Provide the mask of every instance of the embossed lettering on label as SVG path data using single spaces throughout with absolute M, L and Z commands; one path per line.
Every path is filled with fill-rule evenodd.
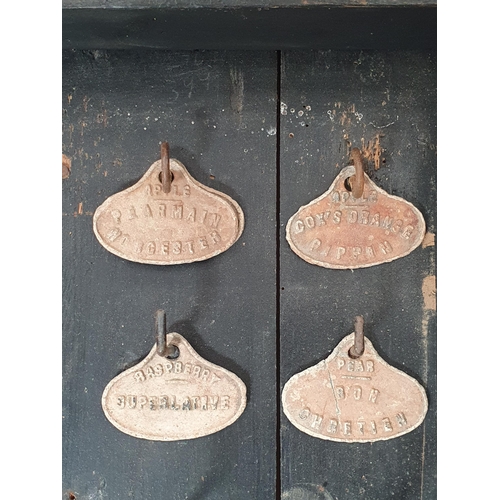
M 102 397 L 102 405 L 105 414 L 112 424 L 122 431 L 135 437 L 153 440 L 168 441 L 194 438 L 214 433 L 231 424 L 242 414 L 246 405 L 246 388 L 242 381 L 234 374 L 201 358 L 181 335 L 174 333 L 167 335 L 167 342 L 177 346 L 179 350 L 179 358 L 171 360 L 156 353 L 156 345 L 146 358 L 137 365 L 120 374 L 107 385 Z
M 350 269 L 367 267 L 391 261 L 408 254 L 422 242 L 425 232 L 425 223 L 422 215 L 418 209 L 404 199 L 390 195 L 374 184 L 365 173 L 364 195 L 356 200 L 345 187 L 345 180 L 354 174 L 354 167 L 343 168 L 327 192 L 300 209 L 289 219 L 286 230 L 286 237 L 293 251 L 303 259 L 312 264 L 334 269 Z
M 243 212 L 237 203 L 227 195 L 203 185 L 191 177 L 184 166 L 176 160 L 170 159 L 170 166 L 173 177 L 170 193 L 163 193 L 159 177 L 161 170 L 161 161 L 155 162 L 141 179 L 133 186 L 108 198 L 94 213 L 94 232 L 100 243 L 109 251 L 125 259 L 137 262 L 162 265 L 187 263 L 208 259 L 228 249 L 241 235 L 244 225 Z
M 411 431 L 420 425 L 425 417 L 428 405 L 425 391 L 417 381 L 405 373 L 387 364 L 378 354 L 369 340 L 365 336 L 365 351 L 359 359 L 350 359 L 348 352 L 354 341 L 354 333 L 343 339 L 327 359 L 310 368 L 293 376 L 285 385 L 282 395 L 283 412 L 295 427 L 312 436 L 327 440 L 350 442 L 370 442 L 397 437 Z

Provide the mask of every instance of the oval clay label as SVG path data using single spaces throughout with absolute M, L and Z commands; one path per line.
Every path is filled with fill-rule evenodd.
M 303 432 L 325 440 L 344 442 L 371 442 L 394 438 L 412 431 L 422 423 L 427 412 L 428 404 L 424 389 L 415 379 L 385 362 L 378 354 L 369 340 L 365 337 L 365 349 L 363 355 L 355 360 L 347 354 L 354 341 L 354 332 L 344 338 L 327 359 L 291 377 L 285 385 L 282 394 L 282 401 L 284 413 L 293 425 Z
M 143 361 L 114 378 L 106 387 L 102 396 L 102 405 L 105 415 L 112 424 L 124 433 L 139 438 L 162 441 L 170 441 L 196 438 L 217 432 L 233 423 L 244 411 L 246 404 L 246 388 L 241 379 L 231 372 L 207 361 L 197 354 L 184 337 L 177 333 L 169 333 L 167 337 L 167 343 L 178 347 L 179 355 L 175 360 L 158 355 L 156 344 Z
M 418 209 L 404 199 L 390 195 L 373 183 L 365 173 L 364 191 L 360 198 L 355 198 L 345 187 L 345 180 L 355 174 L 353 165 L 343 169 L 325 193 L 307 205 L 302 207 L 289 219 L 286 229 L 286 237 L 293 251 L 304 260 L 312 264 L 333 269 L 353 269 L 367 267 L 395 260 L 408 254 L 422 242 L 425 232 L 425 223 L 422 215 Z
M 239 205 L 227 195 L 203 185 L 192 178 L 182 163 L 172 158 L 169 165 L 173 176 L 169 193 L 163 192 L 160 180 L 161 160 L 156 161 L 138 182 L 129 188 L 110 197 L 95 211 L 93 223 L 94 233 L 99 241 L 108 251 L 122 258 L 136 262 L 161 265 L 180 264 L 206 260 L 223 252 L 235 243 L 243 231 L 244 219 L 243 213 Z

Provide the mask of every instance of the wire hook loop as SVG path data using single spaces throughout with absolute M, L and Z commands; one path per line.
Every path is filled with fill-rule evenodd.
M 364 320 L 362 316 L 356 316 L 355 319 L 354 326 L 355 330 L 354 335 L 354 345 L 349 349 L 348 353 L 351 358 L 356 359 L 362 356 L 364 352 L 365 347 L 364 340 L 364 333 L 363 329 L 364 325 Z
M 364 188 L 364 173 L 362 157 L 359 148 L 353 148 L 350 153 L 350 157 L 353 161 L 355 169 L 355 175 L 350 177 L 348 180 L 351 191 L 354 198 L 359 198 L 362 196 Z
M 163 192 L 169 194 L 171 187 L 171 176 L 170 163 L 169 146 L 168 142 L 161 142 L 161 178 L 162 188 Z
M 175 344 L 167 345 L 167 338 L 166 315 L 164 310 L 159 310 L 156 312 L 155 323 L 155 328 L 157 344 L 157 354 L 171 359 L 176 359 L 179 355 L 179 349 Z

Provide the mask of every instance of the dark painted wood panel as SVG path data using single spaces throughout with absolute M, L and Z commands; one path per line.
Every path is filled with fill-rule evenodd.
M 432 303 L 434 293 L 432 284 L 436 274 L 434 236 L 436 232 L 436 60 L 434 51 L 288 51 L 282 56 L 280 196 L 281 221 L 280 266 L 280 355 L 281 387 L 293 375 L 327 357 L 342 338 L 353 331 L 353 320 L 357 314 L 365 317 L 365 333 L 385 360 L 414 377 L 425 387 L 429 401 L 429 410 L 423 425 L 399 438 L 367 444 L 350 444 L 325 441 L 302 433 L 281 414 L 281 474 L 283 499 L 377 500 L 390 498 L 414 500 L 436 498 L 436 321 Z M 424 215 L 428 233 L 425 244 L 407 256 L 390 263 L 359 270 L 332 270 L 308 264 L 292 252 L 285 239 L 285 227 L 288 220 L 298 209 L 326 191 L 339 171 L 347 164 L 349 146 L 362 148 L 371 155 L 367 172 L 374 182 L 389 193 L 402 197 L 414 204 Z
M 109 8 L 108 4 L 102 4 L 101 8 L 75 7 L 62 9 L 62 42 L 64 48 L 94 49 L 162 48 L 171 50 L 186 49 L 236 49 L 267 50 L 300 49 L 411 49 L 436 47 L 437 28 L 436 17 L 436 6 L 432 4 L 398 2 L 389 4 L 382 0 L 371 1 L 365 6 L 320 5 L 281 5 L 276 8 L 263 8 L 256 6 L 228 5 L 222 8 L 180 5 L 175 6 L 154 4 L 130 6 L 131 2 L 125 3 L 118 8 Z
M 352 272 L 328 270 L 302 262 L 290 249 L 283 236 L 287 219 L 301 206 L 325 191 L 346 162 L 350 143 L 372 153 L 367 172 L 380 187 L 415 204 L 424 214 L 430 236 L 436 234 L 436 81 L 435 54 L 431 51 L 305 51 L 284 53 L 281 65 L 281 111 L 280 149 L 276 151 L 276 54 L 267 52 L 65 51 L 63 55 L 63 152 L 72 159 L 71 175 L 63 181 L 63 498 L 155 498 L 278 498 L 275 488 L 276 414 L 276 361 L 280 361 L 281 388 L 289 377 L 326 357 L 342 337 L 351 332 L 354 315 L 364 314 L 367 334 L 384 359 L 418 379 L 426 389 L 431 407 L 423 426 L 398 439 L 366 445 L 325 442 L 301 433 L 281 414 L 281 480 L 284 499 L 359 498 L 431 499 L 436 497 L 436 312 L 428 307 L 435 270 L 435 249 L 432 243 L 393 263 Z M 228 251 L 209 261 L 188 265 L 164 267 L 141 265 L 121 260 L 101 247 L 92 233 L 92 212 L 106 197 L 133 184 L 159 156 L 159 141 L 169 139 L 173 156 L 181 160 L 196 179 L 235 198 L 245 211 L 246 228 L 240 240 Z M 172 329 L 184 334 L 202 356 L 235 372 L 247 385 L 250 403 L 241 418 L 232 426 L 212 436 L 178 443 L 157 443 L 136 439 L 119 432 L 106 420 L 100 406 L 101 392 L 110 379 L 144 357 L 153 344 L 153 313 L 165 307 Z M 276 353 L 276 292 L 276 209 L 280 208 L 280 353 Z M 280 157 L 280 198 L 276 200 L 276 152 Z
M 276 429 L 276 243 L 276 53 L 125 51 L 95 51 L 66 51 L 63 55 L 63 151 L 71 160 L 71 173 L 63 183 L 63 498 L 155 499 L 267 499 L 275 497 Z M 244 210 L 246 222 L 242 237 L 228 251 L 204 262 L 173 266 L 144 265 L 126 261 L 104 250 L 92 232 L 92 213 L 107 197 L 135 183 L 159 156 L 159 142 L 169 140 L 172 156 L 183 162 L 196 180 L 232 196 Z M 156 442 L 138 439 L 120 432 L 106 420 L 100 402 L 103 389 L 112 378 L 144 357 L 154 344 L 154 312 L 161 307 L 166 310 L 169 329 L 183 334 L 201 356 L 234 372 L 246 383 L 249 397 L 247 409 L 233 425 L 211 436 L 177 442 Z

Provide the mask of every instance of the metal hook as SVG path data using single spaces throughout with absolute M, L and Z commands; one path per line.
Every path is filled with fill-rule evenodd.
M 173 345 L 167 345 L 166 337 L 167 337 L 166 319 L 166 315 L 164 310 L 158 310 L 156 313 L 155 323 L 155 327 L 157 343 L 157 351 L 158 355 L 163 356 L 170 358 L 177 358 L 179 354 L 179 350 L 177 346 Z
M 161 142 L 161 164 L 162 180 L 161 178 L 162 185 L 162 189 L 164 193 L 169 193 L 171 188 L 171 174 L 170 165 L 169 146 L 168 142 Z
M 364 331 L 363 333 L 364 320 L 362 316 L 356 316 L 354 324 L 355 331 L 354 340 L 354 345 L 350 348 L 348 353 L 350 357 L 355 359 L 361 357 L 364 352 L 365 347 L 364 342 Z
M 352 194 L 354 198 L 359 198 L 362 196 L 364 188 L 364 176 L 363 163 L 361 155 L 359 148 L 354 148 L 351 150 L 350 157 L 354 163 L 355 171 L 355 175 L 350 177 L 348 180 L 351 190 Z

